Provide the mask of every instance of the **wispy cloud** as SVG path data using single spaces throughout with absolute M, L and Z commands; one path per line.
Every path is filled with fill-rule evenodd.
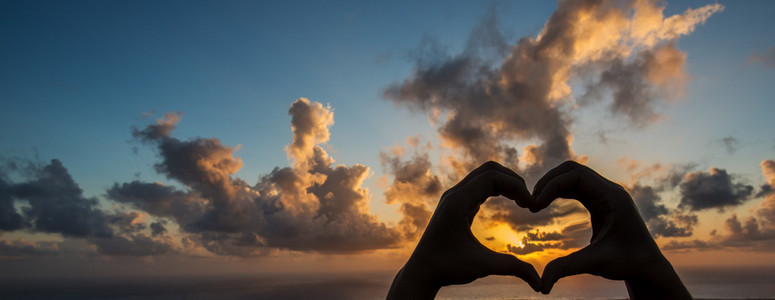
M 753 53 L 749 56 L 748 63 L 751 64 L 755 63 L 764 65 L 765 67 L 770 69 L 775 68 L 775 46 L 771 46 L 771 47 L 764 51 L 757 53 Z

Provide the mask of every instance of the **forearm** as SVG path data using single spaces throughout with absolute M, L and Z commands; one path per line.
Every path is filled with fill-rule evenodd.
M 667 259 L 660 254 L 661 258 L 644 269 L 640 275 L 625 281 L 629 294 L 630 298 L 635 300 L 642 299 L 692 299 L 692 297 Z
M 441 286 L 430 276 L 428 270 L 424 270 L 408 262 L 397 274 L 392 283 L 389 291 L 387 297 L 388 300 L 397 299 L 434 299 Z

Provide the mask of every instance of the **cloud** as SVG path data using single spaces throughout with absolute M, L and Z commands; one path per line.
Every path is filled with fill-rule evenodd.
M 725 148 L 728 154 L 732 155 L 736 152 L 740 144 L 739 140 L 733 137 L 729 136 L 718 140 Z
M 127 233 L 135 233 L 144 230 L 147 226 L 145 222 L 146 215 L 135 211 L 128 212 L 119 212 L 115 214 L 108 217 L 108 222 L 116 227 L 119 231 Z
M 95 242 L 97 249 L 101 254 L 108 255 L 133 256 L 152 256 L 170 253 L 174 251 L 174 244 L 167 240 L 156 240 L 144 234 L 141 233 L 128 236 L 118 236 L 108 239 L 96 239 Z
M 724 222 L 724 228 L 723 233 L 719 233 L 719 230 L 715 230 L 711 233 L 711 237 L 706 240 L 696 239 L 688 241 L 679 241 L 673 240 L 664 245 L 662 249 L 669 250 L 683 250 L 698 249 L 703 250 L 708 249 L 739 248 L 762 251 L 771 251 L 775 244 L 775 228 L 774 224 L 758 218 L 750 216 L 742 220 L 738 217 L 737 213 L 732 213 Z
M 54 242 L 34 242 L 28 241 L 23 238 L 11 241 L 7 240 L 0 240 L 0 258 L 12 258 L 36 256 L 51 256 L 60 254 L 58 243 Z
M 575 214 L 588 215 L 587 211 L 581 204 L 576 201 L 569 200 L 563 201 L 564 200 L 555 201 L 552 205 L 538 213 L 532 213 L 528 210 L 517 206 L 512 200 L 502 197 L 496 197 L 488 200 L 483 206 L 487 209 L 482 215 L 483 220 L 490 223 L 503 223 L 507 224 L 516 231 L 529 231 L 539 226 L 555 224 L 559 218 Z
M 699 250 L 718 249 L 718 246 L 713 243 L 697 239 L 687 241 L 680 241 L 672 240 L 665 244 L 661 246 L 662 250 L 670 251 L 683 250 Z
M 177 190 L 175 187 L 164 185 L 160 183 L 149 183 L 138 181 L 127 182 L 121 184 L 115 183 L 111 188 L 107 190 L 107 197 L 117 202 L 131 204 L 135 207 L 150 214 L 161 217 L 171 217 L 180 225 L 187 225 L 202 217 L 208 204 L 206 200 L 195 194 Z
M 603 91 L 610 91 L 612 95 L 612 102 L 609 106 L 610 112 L 615 116 L 622 116 L 635 126 L 641 127 L 653 123 L 659 119 L 656 107 L 660 98 L 667 99 L 684 98 L 686 84 L 691 80 L 684 70 L 686 53 L 682 52 L 670 43 L 653 49 L 641 51 L 635 59 L 628 62 L 623 58 L 617 58 L 609 62 L 604 62 L 606 68 L 601 73 L 597 81 L 586 86 L 586 90 L 579 100 L 580 104 L 590 104 L 601 100 L 605 97 Z
M 410 138 L 409 143 L 414 147 L 414 154 L 410 157 L 403 152 L 407 151 L 402 147 L 395 147 L 392 152 L 380 152 L 380 161 L 387 174 L 392 175 L 392 180 L 385 192 L 385 201 L 389 204 L 400 204 L 400 211 L 402 218 L 399 222 L 399 229 L 407 239 L 417 238 L 424 230 L 432 214 L 430 207 L 434 207 L 441 196 L 442 190 L 441 180 L 433 171 L 427 152 L 422 151 L 426 149 L 418 148 L 418 140 Z
M 770 228 L 763 228 L 760 224 L 757 219 L 753 217 L 748 217 L 743 223 L 739 220 L 736 213 L 733 213 L 730 217 L 725 220 L 725 226 L 729 234 L 723 241 L 724 245 L 739 246 L 748 246 L 750 242 L 775 239 L 775 231 Z
M 154 124 L 132 131 L 135 137 L 149 145 L 156 146 L 161 161 L 155 165 L 158 172 L 184 185 L 185 191 L 159 183 L 133 182 L 114 185 L 107 193 L 110 198 L 119 202 L 128 203 L 157 217 L 173 219 L 188 236 L 187 243 L 193 247 L 202 247 L 215 254 L 244 256 L 265 255 L 279 249 L 333 253 L 350 253 L 397 246 L 403 240 L 400 233 L 368 213 L 369 192 L 361 185 L 370 172 L 368 167 L 356 164 L 352 166 L 334 165 L 334 161 L 320 145 L 326 143 L 330 136 L 329 128 L 333 123 L 333 109 L 300 97 L 289 108 L 293 141 L 285 148 L 292 167 L 276 168 L 262 177 L 254 186 L 233 176 L 242 166 L 240 158 L 233 155 L 237 148 L 222 145 L 217 138 L 199 138 L 180 140 L 171 135 L 180 119 L 180 114 L 168 114 Z
M 320 103 L 315 102 L 313 103 L 303 98 L 292 103 L 289 113 L 292 117 L 291 126 L 293 134 L 293 141 L 287 148 L 288 156 L 293 159 L 296 167 L 303 167 L 302 164 L 314 161 L 315 150 L 317 149 L 316 145 L 324 143 L 328 141 L 330 137 L 328 128 L 333 125 L 334 121 L 333 116 L 333 111 L 330 106 L 325 107 Z
M 666 249 L 680 250 L 683 249 L 718 249 L 727 247 L 738 248 L 746 248 L 756 250 L 770 251 L 775 245 L 775 194 L 771 193 L 762 194 L 761 192 L 757 197 L 765 196 L 765 201 L 761 203 L 759 207 L 752 210 L 756 215 L 749 216 L 742 221 L 734 211 L 724 222 L 724 230 L 722 234 L 717 230 L 712 231 L 710 240 L 676 241 L 672 241 L 668 243 Z M 775 160 L 763 160 L 760 165 L 765 179 L 767 182 L 764 186 L 771 187 L 775 182 Z
M 592 234 L 590 222 L 584 222 L 572 224 L 565 227 L 559 232 L 542 232 L 538 230 L 528 232 L 527 235 L 522 238 L 521 245 L 518 246 L 509 244 L 506 245 L 506 251 L 517 255 L 521 255 L 548 250 L 557 249 L 565 250 L 575 248 L 580 248 L 588 244 Z
M 85 197 L 79 187 L 59 160 L 54 159 L 44 166 L 30 165 L 23 169 L 18 169 L 23 177 L 28 177 L 27 181 L 15 183 L 0 179 L 0 201 L 3 215 L 9 217 L 1 222 L 5 230 L 17 230 L 22 228 L 33 231 L 51 233 L 57 233 L 70 237 L 111 237 L 113 233 L 108 224 L 105 213 L 97 208 L 98 199 Z M 22 204 L 20 215 L 14 206 L 14 203 Z
M 152 236 L 158 236 L 163 234 L 167 232 L 166 228 L 164 227 L 165 221 L 158 221 L 160 222 L 155 222 L 150 224 L 150 227 L 152 231 Z
M 22 224 L 9 229 L 59 234 L 65 238 L 63 244 L 72 239 L 81 239 L 96 246 L 97 253 L 107 255 L 130 255 L 137 256 L 154 255 L 172 251 L 175 245 L 160 239 L 152 239 L 144 234 L 147 227 L 145 214 L 134 211 L 107 212 L 100 208 L 98 199 L 85 197 L 79 187 L 59 160 L 54 159 L 45 165 L 29 163 L 23 168 L 10 168 L 11 171 L 16 170 L 25 181 L 14 183 L 2 180 L 0 195 L 4 196 L 3 201 L 10 204 L 11 210 L 4 213 L 21 218 L 16 224 Z M 23 240 L 9 241 L 0 239 L 0 254 L 7 256 L 35 256 L 64 254 L 58 249 L 59 242 L 30 242 Z M 14 203 L 21 204 L 21 215 L 17 212 Z
M 561 240 L 565 238 L 565 236 L 564 235 L 560 233 L 555 231 L 553 232 L 542 232 L 538 230 L 535 230 L 537 231 L 527 233 L 527 237 L 529 240 L 536 241 L 552 241 Z
M 618 160 L 618 165 L 630 174 L 631 186 L 640 185 L 649 186 L 642 182 L 652 181 L 654 185 L 651 185 L 655 192 L 661 192 L 673 189 L 679 185 L 684 179 L 686 174 L 697 168 L 697 164 L 693 163 L 673 164 L 656 163 L 650 164 L 645 164 L 639 160 L 629 159 L 625 157 Z
M 4 178 L 5 174 L 0 173 L 0 230 L 11 231 L 21 229 L 28 226 L 25 222 L 24 217 L 18 212 L 14 206 L 14 198 L 11 192 L 11 187 L 12 183 L 10 183 Z
M 762 186 L 762 191 L 757 194 L 757 197 L 765 196 L 765 200 L 757 211 L 758 215 L 768 222 L 769 226 L 775 227 L 775 193 L 772 192 L 775 190 L 775 160 L 763 160 L 760 164 L 764 178 L 768 183 Z
M 614 114 L 626 116 L 633 124 L 643 125 L 656 119 L 656 96 L 667 99 L 680 96 L 689 77 L 684 72 L 685 54 L 673 46 L 673 41 L 691 32 L 713 14 L 724 9 L 717 3 L 687 10 L 683 14 L 664 17 L 664 7 L 653 1 L 562 1 L 537 37 L 524 37 L 510 47 L 498 29 L 494 14 L 490 14 L 472 33 L 464 50 L 458 55 L 449 55 L 434 43 L 425 43 L 411 76 L 386 88 L 384 96 L 395 103 L 427 114 L 439 123 L 438 131 L 446 147 L 459 150 L 462 156 L 450 158 L 450 166 L 459 174 L 486 160 L 497 160 L 512 168 L 524 165 L 526 169 L 521 172 L 531 181 L 564 160 L 577 158 L 571 146 L 572 100 L 571 81 L 585 78 L 594 83 L 587 94 L 587 103 L 602 95 L 603 88 L 613 90 L 614 96 L 610 108 Z M 520 159 L 515 143 L 536 141 L 524 148 Z
M 696 215 L 686 213 L 669 209 L 663 204 L 657 190 L 650 186 L 641 185 L 637 183 L 627 189 L 637 206 L 642 217 L 646 223 L 652 235 L 656 237 L 662 236 L 665 237 L 683 237 L 692 235 L 694 226 L 698 224 L 698 219 Z
M 549 248 L 557 248 L 560 243 L 544 243 L 540 244 L 534 243 L 529 243 L 524 237 L 521 246 L 517 246 L 509 244 L 506 245 L 506 251 L 513 254 L 518 255 L 524 255 L 536 252 L 539 252 Z
M 680 185 L 681 199 L 679 206 L 694 211 L 709 209 L 714 208 L 722 209 L 726 207 L 740 205 L 751 196 L 753 190 L 752 186 L 736 182 L 734 176 L 728 174 L 726 170 L 712 167 L 709 172 L 704 172 L 700 171 L 687 174 Z
M 138 181 L 114 184 L 106 193 L 106 198 L 137 210 L 129 210 L 122 206 L 115 206 L 116 212 L 101 210 L 98 199 L 86 197 L 58 159 L 45 166 L 32 166 L 25 169 L 31 179 L 20 183 L 10 182 L 3 168 L 0 178 L 0 211 L 5 217 L 2 223 L 4 230 L 24 229 L 49 233 L 58 233 L 67 238 L 83 238 L 101 255 L 151 256 L 183 252 L 193 255 L 210 254 L 242 256 L 267 255 L 282 249 L 331 253 L 349 253 L 396 247 L 405 239 L 398 229 L 387 225 L 368 212 L 369 192 L 362 185 L 370 171 L 368 167 L 356 164 L 352 166 L 334 165 L 334 161 L 320 145 L 328 140 L 333 119 L 332 108 L 300 98 L 289 109 L 294 140 L 286 149 L 292 166 L 274 169 L 252 186 L 233 175 L 242 167 L 242 160 L 234 154 L 237 148 L 224 145 L 217 138 L 176 139 L 172 134 L 181 118 L 181 114 L 170 113 L 144 128 L 133 128 L 132 135 L 139 141 L 156 149 L 160 160 L 154 166 L 157 172 L 180 184 L 181 188 L 163 184 Z M 401 166 L 399 181 L 414 180 L 411 173 L 415 165 L 427 163 L 427 157 Z M 439 191 L 438 177 L 429 177 L 423 192 L 429 195 Z M 405 207 L 406 216 L 417 216 L 424 211 Z M 164 224 L 170 222 L 176 224 L 176 230 L 170 234 Z M 21 203 L 21 214 L 15 207 Z
M 752 53 L 749 58 L 748 63 L 759 63 L 770 69 L 775 68 L 775 46 L 772 46 L 766 50 L 760 53 Z

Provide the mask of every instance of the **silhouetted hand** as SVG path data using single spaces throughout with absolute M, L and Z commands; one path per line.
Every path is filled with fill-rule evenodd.
M 479 278 L 491 275 L 511 275 L 523 279 L 536 291 L 540 291 L 540 279 L 533 266 L 511 255 L 495 252 L 482 245 L 471 232 L 470 227 L 482 203 L 489 197 L 502 195 L 514 200 L 520 207 L 529 207 L 532 203 L 532 199 L 522 178 L 512 171 L 494 162 L 488 162 L 474 170 L 455 186 L 444 193 L 424 233 L 409 260 L 395 277 L 388 295 L 387 299 L 432 299 L 442 286 L 469 283 Z
M 663 255 L 651 236 L 632 199 L 623 187 L 603 177 L 588 167 L 568 161 L 553 169 L 543 176 L 535 186 L 533 194 L 535 201 L 531 211 L 537 212 L 547 207 L 557 198 L 577 199 L 590 212 L 593 234 L 590 244 L 576 252 L 556 259 L 547 264 L 542 275 L 542 293 L 548 294 L 556 281 L 563 277 L 585 273 L 591 274 L 614 280 L 625 280 L 631 299 L 691 299 L 691 296 L 682 283 L 671 265 Z

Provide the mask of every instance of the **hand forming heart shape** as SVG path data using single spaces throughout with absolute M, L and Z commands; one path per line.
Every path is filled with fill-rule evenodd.
M 444 193 L 423 235 L 409 260 L 395 277 L 387 299 L 432 299 L 443 285 L 464 284 L 489 275 L 512 275 L 523 279 L 535 290 L 548 294 L 556 281 L 563 277 L 586 273 L 626 282 L 631 298 L 654 299 L 692 299 L 690 295 L 651 237 L 630 196 L 621 186 L 603 177 L 588 167 L 569 161 L 551 170 L 538 181 L 531 196 L 522 178 L 511 170 L 495 162 L 488 162 L 473 171 L 456 185 Z M 502 195 L 514 200 L 518 206 L 537 212 L 547 207 L 557 198 L 576 199 L 590 212 L 593 232 L 590 244 L 578 251 L 551 261 L 545 268 L 540 279 L 533 266 L 510 255 L 495 252 L 482 245 L 469 229 L 480 206 L 488 197 Z

